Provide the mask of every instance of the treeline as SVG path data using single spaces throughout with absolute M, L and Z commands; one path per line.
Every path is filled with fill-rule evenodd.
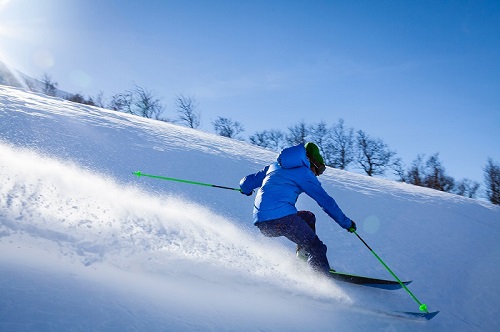
M 408 168 L 394 151 L 381 138 L 373 137 L 362 130 L 355 130 L 346 126 L 343 120 L 339 119 L 335 124 L 328 124 L 323 121 L 310 124 L 301 122 L 288 127 L 286 131 L 274 129 L 263 130 L 250 135 L 248 141 L 255 145 L 279 152 L 284 147 L 310 141 L 316 142 L 328 166 L 344 170 L 349 169 L 359 169 L 369 176 L 387 176 L 390 172 L 399 181 L 476 199 L 480 194 L 481 183 L 467 178 L 457 181 L 446 173 L 446 170 L 439 158 L 439 153 L 428 155 L 418 155 Z M 71 94 L 65 97 L 69 101 L 86 104 L 163 121 L 175 123 L 192 128 L 199 128 L 201 121 L 201 114 L 198 110 L 198 103 L 194 97 L 179 94 L 175 98 L 175 118 L 165 118 L 165 108 L 154 92 L 134 84 L 132 88 L 124 92 L 115 94 L 106 103 L 102 92 L 95 98 L 85 97 L 80 94 Z M 484 196 L 493 204 L 500 204 L 500 164 L 489 158 L 484 168 Z M 239 135 L 245 131 L 244 126 L 239 122 L 229 118 L 219 116 L 212 124 L 215 133 L 221 136 L 243 140 Z M 55 97 L 58 83 L 53 82 L 46 73 L 42 78 L 42 92 Z
M 336 123 L 329 125 L 323 121 L 313 124 L 301 122 L 290 127 L 285 131 L 272 129 L 258 132 L 250 136 L 250 143 L 277 151 L 286 146 L 311 141 L 315 142 L 320 149 L 328 166 L 340 169 L 359 169 L 369 176 L 387 176 L 390 172 L 399 181 L 419 186 L 456 194 L 471 198 L 478 198 L 481 186 L 479 182 L 466 178 L 457 181 L 447 174 L 446 170 L 439 158 L 439 153 L 435 153 L 429 156 L 419 154 L 407 168 L 395 151 L 390 148 L 382 139 L 370 136 L 363 130 L 355 130 L 346 126 L 343 120 L 339 119 Z M 489 158 L 484 168 L 485 197 L 493 204 L 500 204 L 500 165 Z

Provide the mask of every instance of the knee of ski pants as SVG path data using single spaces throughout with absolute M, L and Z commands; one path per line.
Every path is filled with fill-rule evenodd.
M 277 237 L 282 236 L 282 234 L 285 228 L 285 226 L 283 223 L 279 223 L 278 220 L 270 220 L 272 221 L 268 221 L 255 223 L 255 225 L 265 237 Z

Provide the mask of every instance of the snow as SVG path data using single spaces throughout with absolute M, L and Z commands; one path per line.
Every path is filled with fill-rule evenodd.
M 441 312 L 428 323 L 388 317 L 386 311 L 418 311 L 418 304 L 404 291 L 385 291 L 327 280 L 314 274 L 294 257 L 294 246 L 285 239 L 267 239 L 252 224 L 253 199 L 234 191 L 134 176 L 134 171 L 237 188 L 240 179 L 275 160 L 277 154 L 245 143 L 174 125 L 91 107 L 0 85 L 0 331 L 130 331 L 205 330 L 319 331 L 326 330 L 364 331 L 382 330 L 413 331 L 500 331 L 500 289 L 496 280 L 500 270 L 500 208 L 484 202 L 386 180 L 373 178 L 329 168 L 319 179 L 325 188 L 337 201 L 346 214 L 357 221 L 360 235 L 401 279 L 413 279 L 409 289 L 431 310 Z M 302 195 L 298 202 L 298 208 L 314 211 L 318 219 L 317 233 L 327 245 L 330 263 L 336 270 L 389 279 L 390 274 L 355 236 L 340 228 L 308 196 Z

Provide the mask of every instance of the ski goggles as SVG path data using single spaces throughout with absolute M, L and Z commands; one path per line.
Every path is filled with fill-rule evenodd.
M 326 170 L 326 166 L 324 164 L 315 162 L 312 158 L 309 158 L 310 163 L 313 165 L 316 171 L 316 173 L 318 176 L 322 174 Z

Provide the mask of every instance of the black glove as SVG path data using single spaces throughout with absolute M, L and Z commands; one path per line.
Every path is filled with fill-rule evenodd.
M 347 230 L 348 232 L 353 233 L 357 230 L 357 229 L 356 225 L 354 221 L 353 220 L 351 225 Z
M 252 196 L 253 192 L 253 189 L 251 192 L 247 193 L 243 192 L 240 188 L 240 192 L 245 195 L 248 196 Z

